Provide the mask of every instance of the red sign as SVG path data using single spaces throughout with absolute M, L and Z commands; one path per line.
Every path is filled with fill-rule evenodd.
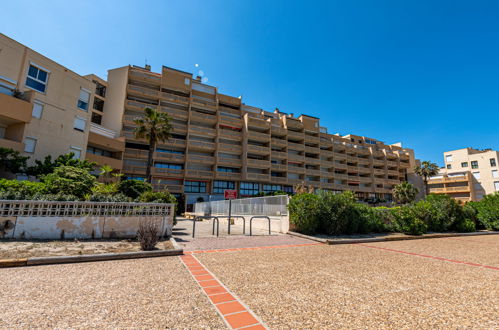
M 224 190 L 224 195 L 225 199 L 237 199 L 237 190 Z

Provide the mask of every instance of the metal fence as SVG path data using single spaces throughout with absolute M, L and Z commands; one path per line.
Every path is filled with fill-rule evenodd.
M 36 201 L 28 200 L 24 201 L 20 200 L 0 200 L 0 217 L 28 216 L 39 217 L 58 217 L 65 216 L 69 217 L 84 216 L 114 216 L 129 217 L 144 216 L 170 216 L 174 214 L 174 204 L 156 203 L 138 203 L 116 202 L 94 202 L 72 201 Z
M 290 197 L 286 195 L 280 195 L 278 196 L 272 196 L 248 198 L 232 200 L 231 204 L 231 215 L 254 215 L 277 216 L 284 216 L 288 214 L 287 205 Z M 229 209 L 229 200 L 223 200 L 221 201 L 216 201 L 196 203 L 194 207 L 194 212 L 196 216 L 211 215 L 228 215 Z

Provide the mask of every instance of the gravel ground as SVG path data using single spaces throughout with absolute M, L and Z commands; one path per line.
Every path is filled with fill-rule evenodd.
M 62 241 L 22 241 L 0 240 L 0 259 L 19 258 L 35 257 L 58 256 L 96 254 L 140 251 L 140 247 L 139 243 L 128 240 L 112 240 L 106 241 L 102 240 Z M 174 249 L 170 241 L 164 241 L 157 244 L 157 249 Z
M 323 328 L 493 328 L 499 327 L 499 290 L 498 271 L 466 265 L 457 264 L 352 245 L 324 246 L 317 246 L 201 254 L 197 256 L 211 271 L 273 329 L 304 328 L 312 329 Z M 452 250 L 457 246 L 452 243 L 445 245 L 448 240 L 430 239 L 413 241 L 417 245 L 425 249 L 428 254 L 436 254 L 442 249 Z M 477 245 L 468 246 L 469 252 L 480 256 L 480 260 L 492 260 L 494 251 Z M 384 247 L 395 248 L 395 242 L 381 243 Z M 481 242 L 488 242 L 490 238 L 474 237 Z
M 175 328 L 188 328 L 192 329 L 205 328 L 225 328 L 223 323 L 207 299 L 177 257 L 157 258 L 75 264 L 3 269 L 0 285 L 0 328 Z
M 488 235 L 486 236 L 476 236 L 458 237 L 435 239 L 431 239 L 432 243 L 426 244 L 430 241 L 420 241 L 416 240 L 408 241 L 403 241 L 371 243 L 366 243 L 366 245 L 381 247 L 386 247 L 393 249 L 409 252 L 423 254 L 468 262 L 476 263 L 484 265 L 499 267 L 499 235 Z
M 288 245 L 293 244 L 305 244 L 316 243 L 313 241 L 289 235 L 275 235 L 271 236 L 237 236 L 214 238 L 196 238 L 190 241 L 177 241 L 184 249 L 184 251 L 207 250 L 216 249 L 239 248 L 266 246 Z

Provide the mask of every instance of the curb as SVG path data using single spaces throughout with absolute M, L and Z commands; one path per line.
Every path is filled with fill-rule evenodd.
M 146 258 L 183 255 L 183 250 L 172 237 L 170 240 L 174 248 L 173 250 L 165 250 L 145 251 L 133 252 L 113 253 L 89 255 L 62 256 L 42 257 L 38 257 L 15 259 L 6 259 L 0 260 L 0 268 L 29 266 L 44 265 L 57 264 L 74 263 L 99 261 L 118 260 L 129 259 Z
M 319 242 L 330 245 L 347 244 L 371 243 L 374 242 L 385 242 L 396 241 L 409 240 L 424 239 L 441 238 L 452 237 L 469 236 L 492 235 L 499 235 L 499 231 L 486 231 L 466 233 L 446 233 L 430 234 L 426 234 L 419 236 L 408 235 L 404 236 L 392 237 L 381 237 L 365 238 L 343 239 L 325 239 L 306 235 L 290 231 L 286 234 L 294 236 Z

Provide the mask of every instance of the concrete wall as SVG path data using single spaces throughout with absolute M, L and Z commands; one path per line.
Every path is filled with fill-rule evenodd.
M 0 234 L 0 238 L 27 239 L 68 239 L 115 238 L 131 238 L 135 237 L 141 220 L 148 219 L 158 222 L 163 233 L 167 235 L 171 235 L 173 223 L 173 217 L 148 216 L 118 217 L 111 216 L 107 217 L 88 216 L 76 217 L 26 217 L 4 217 L 0 218 Z M 7 221 L 11 221 L 7 226 Z

